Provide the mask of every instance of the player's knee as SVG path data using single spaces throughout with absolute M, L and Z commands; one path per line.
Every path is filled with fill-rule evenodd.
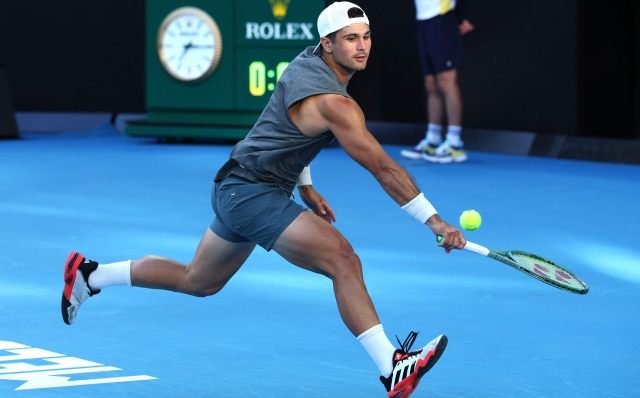
M 362 265 L 359 256 L 351 248 L 350 250 L 346 250 L 342 253 L 333 273 L 333 278 L 350 277 L 362 277 Z
M 184 293 L 197 297 L 208 297 L 213 295 L 219 292 L 225 285 L 207 286 L 201 286 L 193 285 L 185 289 Z
M 182 287 L 182 291 L 183 293 L 197 297 L 206 297 L 211 296 L 219 292 L 225 285 L 227 281 L 211 281 L 205 282 L 203 281 L 195 275 L 192 275 L 187 272 L 183 280 Z

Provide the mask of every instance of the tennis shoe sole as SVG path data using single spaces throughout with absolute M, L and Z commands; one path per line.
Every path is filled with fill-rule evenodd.
M 78 310 L 81 304 L 85 302 L 88 298 L 100 292 L 100 290 L 94 290 L 89 287 L 88 282 L 89 275 L 97 268 L 98 263 L 84 258 L 80 253 L 72 251 L 69 256 L 65 264 L 64 273 L 64 288 L 61 303 L 61 309 L 63 320 L 67 325 L 71 325 L 75 321 Z

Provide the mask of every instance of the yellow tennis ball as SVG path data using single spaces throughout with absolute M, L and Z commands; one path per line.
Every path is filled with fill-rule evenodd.
M 482 220 L 480 215 L 477 211 L 473 210 L 464 211 L 460 217 L 460 224 L 463 229 L 470 231 L 476 230 L 480 227 Z

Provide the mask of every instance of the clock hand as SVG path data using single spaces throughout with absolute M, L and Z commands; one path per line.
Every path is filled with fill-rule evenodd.
M 213 48 L 213 45 L 192 45 L 190 48 L 198 49 L 201 48 Z
M 179 59 L 180 62 L 182 59 L 190 48 L 192 48 L 193 44 L 194 43 L 190 42 L 189 43 L 184 45 L 183 53 L 181 55 Z

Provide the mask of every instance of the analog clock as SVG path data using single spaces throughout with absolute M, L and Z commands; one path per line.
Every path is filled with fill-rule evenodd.
M 182 7 L 170 13 L 163 21 L 158 32 L 157 39 L 158 55 L 161 63 L 165 70 L 174 78 L 186 82 L 199 82 L 204 80 L 213 73 L 219 64 L 222 53 L 222 38 L 219 28 L 211 16 L 202 10 L 194 7 Z

